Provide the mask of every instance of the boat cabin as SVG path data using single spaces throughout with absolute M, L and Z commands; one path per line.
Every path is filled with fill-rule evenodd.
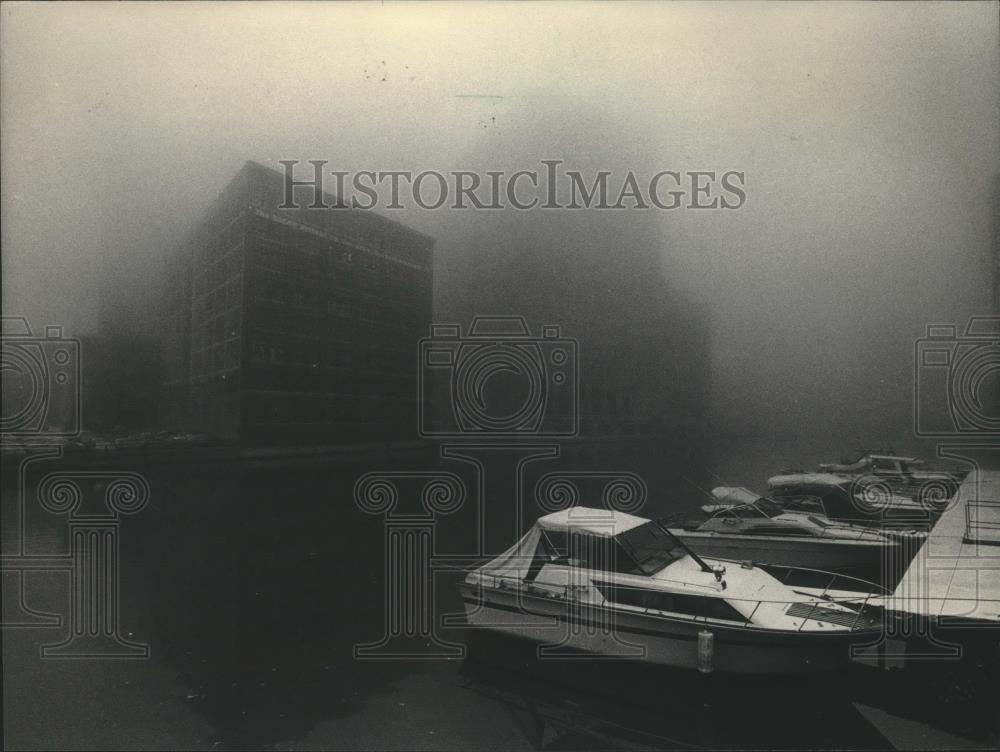
M 534 581 L 544 565 L 551 564 L 636 575 L 652 575 L 686 555 L 687 551 L 657 522 L 622 513 L 576 507 L 540 518 L 532 532 L 522 540 L 525 555 L 529 554 L 530 561 L 523 578 L 526 583 Z
M 906 475 L 914 471 L 927 469 L 925 461 L 914 457 L 906 457 L 887 453 L 865 452 L 854 461 L 841 464 L 835 463 L 826 463 L 819 466 L 820 471 L 842 474 L 882 473 L 900 475 Z

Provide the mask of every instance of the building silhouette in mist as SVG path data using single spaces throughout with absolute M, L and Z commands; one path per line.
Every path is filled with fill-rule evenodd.
M 161 346 L 155 307 L 151 309 L 148 302 L 153 291 L 152 278 L 146 271 L 146 284 L 139 285 L 128 254 L 110 252 L 102 261 L 99 294 L 96 301 L 97 315 L 96 331 L 78 335 L 80 350 L 80 389 L 81 427 L 87 431 L 102 434 L 153 430 L 159 419 Z
M 416 343 L 429 329 L 432 307 L 433 239 L 376 214 L 338 205 L 336 197 L 325 195 L 325 202 L 337 208 L 309 209 L 312 188 L 296 187 L 297 209 L 279 209 L 284 200 L 284 175 L 249 161 L 208 209 L 170 261 L 165 299 L 161 396 L 164 425 L 204 432 L 251 446 L 302 444 L 341 444 L 412 439 L 416 434 Z
M 511 213 L 482 220 L 465 241 L 439 250 L 439 257 L 452 252 L 453 258 L 440 261 L 435 320 L 468 323 L 481 314 L 522 316 L 535 331 L 546 325 L 560 325 L 562 334 L 579 342 L 579 430 L 576 436 L 559 442 L 561 462 L 579 469 L 602 471 L 631 470 L 639 473 L 656 494 L 649 508 L 665 511 L 675 503 L 677 493 L 697 494 L 690 484 L 707 485 L 712 444 L 709 407 L 712 371 L 710 302 L 688 293 L 679 282 L 672 281 L 663 259 L 667 252 L 655 229 L 644 228 L 636 217 L 570 211 L 559 213 Z

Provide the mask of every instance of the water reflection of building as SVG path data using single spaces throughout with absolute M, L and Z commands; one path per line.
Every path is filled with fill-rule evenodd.
M 172 261 L 166 297 L 163 391 L 165 422 L 256 445 L 339 443 L 407 438 L 415 435 L 416 343 L 429 327 L 432 301 L 432 239 L 370 212 L 351 209 L 278 209 L 284 199 L 282 174 L 248 162 L 203 216 Z M 303 208 L 313 202 L 312 194 L 300 186 L 296 199 Z

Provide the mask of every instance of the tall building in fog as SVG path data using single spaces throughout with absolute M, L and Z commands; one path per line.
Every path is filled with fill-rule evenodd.
M 238 440 L 247 445 L 326 444 L 413 438 L 416 432 L 416 342 L 428 332 L 432 312 L 433 240 L 374 213 L 347 208 L 307 209 L 313 197 L 305 188 L 296 188 L 299 209 L 279 209 L 284 200 L 284 175 L 249 161 L 202 217 L 171 261 L 164 309 L 163 384 L 164 423 Z M 336 204 L 336 197 L 325 196 L 325 204 Z
M 649 510 L 667 512 L 677 492 L 692 493 L 692 483 L 708 484 L 706 469 L 710 462 L 709 405 L 711 382 L 711 336 L 710 301 L 696 299 L 671 280 L 663 260 L 670 252 L 656 225 L 639 215 L 608 212 L 508 212 L 478 218 L 466 237 L 440 248 L 435 319 L 467 323 L 480 314 L 522 316 L 537 332 L 544 325 L 560 325 L 561 336 L 578 341 L 578 436 L 560 442 L 561 461 L 590 470 L 630 470 L 639 473 L 656 493 Z

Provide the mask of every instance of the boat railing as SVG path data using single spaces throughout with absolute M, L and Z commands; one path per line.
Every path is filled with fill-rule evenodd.
M 852 540 L 859 541 L 872 533 L 876 533 L 883 535 L 885 531 L 880 526 L 875 524 L 870 520 L 865 520 L 867 521 L 850 523 L 849 526 L 832 521 L 826 526 L 850 530 L 856 535 L 852 536 L 844 536 L 842 540 Z
M 826 603 L 834 603 L 850 608 L 857 605 L 854 621 L 849 625 L 853 631 L 867 610 L 872 598 L 883 597 L 890 594 L 889 589 L 877 583 L 848 575 L 821 570 L 799 567 L 784 567 L 777 565 L 767 567 L 769 573 L 776 577 L 784 584 L 788 585 L 788 580 L 793 575 L 801 576 L 803 573 L 822 578 L 826 583 L 818 593 L 810 592 L 809 595 L 815 597 L 812 607 L 799 627 L 800 632 L 805 623 L 815 615 L 816 609 Z M 774 572 L 784 570 L 783 575 L 779 577 Z M 855 593 L 855 596 L 845 596 L 844 593 Z
M 1000 501 L 994 500 L 970 499 L 965 506 L 965 524 L 964 541 L 972 543 L 983 543 L 991 545 L 1000 545 Z
M 925 532 L 931 527 L 931 518 L 925 511 L 912 515 L 885 515 L 881 517 L 846 517 L 828 518 L 832 525 L 841 525 L 845 524 L 863 526 L 873 531 L 882 532 L 892 532 L 907 529 L 914 529 Z M 897 508 L 896 512 L 905 511 Z
M 881 596 L 890 595 L 889 589 L 882 584 L 845 574 L 810 568 L 767 564 L 765 569 L 783 584 L 788 585 L 788 580 L 794 575 L 807 574 L 827 583 L 818 597 L 823 598 L 829 595 L 829 591 L 864 593 Z M 776 572 L 782 572 L 779 576 Z
M 914 532 L 921 532 L 920 527 L 915 519 L 903 518 L 892 522 L 885 520 L 859 519 L 848 523 L 853 527 L 859 528 L 855 540 L 860 540 L 866 536 L 876 533 L 882 536 L 914 530 Z M 836 526 L 838 522 L 833 521 L 832 525 Z M 923 531 L 926 532 L 926 523 Z

